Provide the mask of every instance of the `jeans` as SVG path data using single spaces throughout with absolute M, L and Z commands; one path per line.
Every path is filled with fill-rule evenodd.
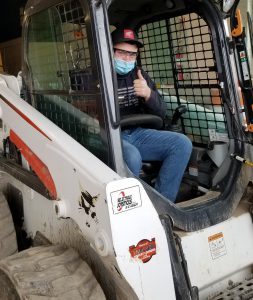
M 127 129 L 122 131 L 123 154 L 125 162 L 134 175 L 139 176 L 142 165 L 142 161 L 162 161 L 162 165 L 155 183 L 155 189 L 172 202 L 175 202 L 182 178 L 190 157 L 192 149 L 192 142 L 184 135 L 179 133 L 167 131 L 158 131 L 160 130 L 142 128 L 138 127 L 139 128 Z

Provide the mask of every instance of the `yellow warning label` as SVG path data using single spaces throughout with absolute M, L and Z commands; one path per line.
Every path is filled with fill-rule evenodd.
M 222 232 L 221 232 L 219 233 L 218 233 L 214 235 L 208 237 L 208 242 L 210 242 L 216 240 L 220 238 L 223 238 L 224 236 Z
M 227 254 L 225 242 L 223 233 L 221 232 L 219 233 L 218 233 L 208 237 L 208 239 L 209 247 L 212 259 L 216 259 L 223 256 Z

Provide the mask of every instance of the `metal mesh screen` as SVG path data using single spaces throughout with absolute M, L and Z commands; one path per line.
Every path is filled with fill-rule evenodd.
M 43 112 L 43 114 L 51 120 L 57 125 L 70 135 L 81 144 L 88 148 L 88 149 L 94 153 L 100 153 L 102 149 L 100 134 L 100 130 L 99 123 L 94 117 L 96 113 L 94 110 L 94 100 L 83 101 L 83 98 L 77 95 L 76 96 L 72 95 L 71 97 L 71 104 L 68 102 L 70 98 L 67 96 L 52 95 L 48 94 L 49 95 L 37 95 L 37 104 L 39 111 Z
M 95 89 L 94 84 L 94 77 L 92 76 L 90 52 L 88 44 L 86 26 L 84 22 L 84 16 L 79 1 L 64 2 L 32 17 L 29 33 L 29 59 L 34 68 L 33 69 L 34 84 L 36 90 L 66 90 L 90 92 Z
M 216 131 L 226 134 L 226 123 L 222 101 L 220 86 L 217 74 L 216 64 L 212 42 L 212 38 L 207 24 L 201 17 L 194 13 L 184 15 L 158 21 L 143 25 L 139 32 L 140 37 L 144 43 L 144 47 L 141 50 L 140 61 L 142 66 L 148 73 L 155 82 L 163 97 L 167 110 L 167 116 L 171 117 L 177 106 L 181 104 L 186 105 L 187 111 L 181 120 L 181 125 L 184 133 L 188 135 L 195 143 L 207 144 L 210 139 L 210 132 Z
M 29 58 L 30 70 L 32 71 L 34 80 L 33 84 L 34 90 L 33 100 L 37 109 L 81 144 L 88 149 L 94 154 L 100 158 L 107 157 L 106 142 L 101 136 L 99 113 L 101 104 L 100 97 L 101 96 L 96 86 L 98 82 L 95 72 L 96 66 L 92 60 L 88 41 L 84 13 L 79 1 L 75 0 L 71 1 L 65 1 L 55 6 L 50 7 L 46 10 L 32 16 L 29 26 Z M 93 69 L 90 67 L 93 62 Z
M 61 56 L 60 54 L 59 61 L 63 69 L 63 74 L 68 77 L 69 74 L 71 89 L 75 91 L 83 91 L 81 90 L 89 91 L 93 89 L 93 81 L 91 67 L 90 51 L 89 51 L 86 28 L 84 21 L 83 11 L 78 1 L 72 1 L 70 2 L 64 3 L 56 7 L 59 13 L 62 22 L 61 29 L 57 38 L 59 40 L 63 40 L 64 47 L 64 51 Z

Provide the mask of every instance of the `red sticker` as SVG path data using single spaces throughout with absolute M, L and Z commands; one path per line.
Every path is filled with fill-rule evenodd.
M 141 260 L 144 263 L 148 262 L 152 257 L 152 256 L 156 254 L 156 247 L 155 238 L 154 238 L 150 241 L 146 239 L 141 240 L 136 246 L 130 246 L 129 249 L 130 253 L 133 258 L 137 258 Z
M 134 34 L 133 30 L 129 29 L 124 29 L 124 38 L 129 39 L 133 39 L 134 41 Z

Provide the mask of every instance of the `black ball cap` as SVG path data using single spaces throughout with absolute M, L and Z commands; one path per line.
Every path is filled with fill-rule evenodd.
M 134 30 L 125 28 L 126 29 L 117 29 L 113 31 L 111 35 L 112 39 L 113 45 L 124 42 L 132 44 L 136 44 L 138 48 L 139 48 L 143 47 L 143 43 L 139 41 L 136 33 Z

